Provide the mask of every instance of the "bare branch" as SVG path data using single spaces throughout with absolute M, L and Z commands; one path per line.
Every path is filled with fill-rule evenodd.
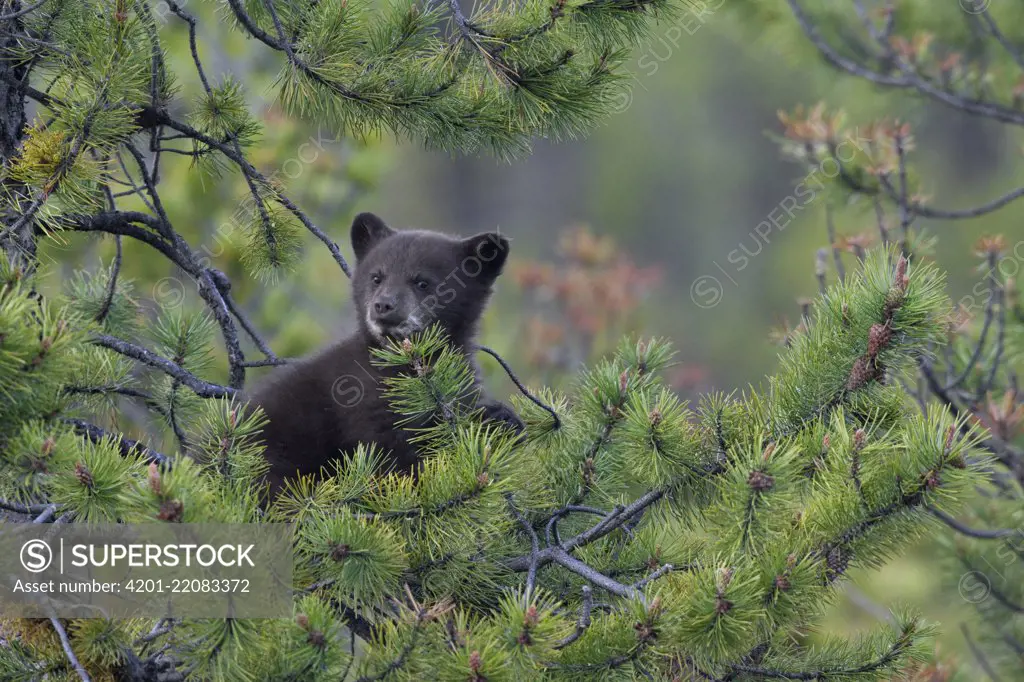
M 975 529 L 967 526 L 961 523 L 951 516 L 934 507 L 928 507 L 929 512 L 944 523 L 958 532 L 968 536 L 980 539 L 998 539 L 1012 535 L 1019 531 L 1007 528 L 995 529 Z
M 1022 69 L 1024 69 L 1024 52 L 1012 44 L 1002 32 L 989 12 L 987 3 L 979 3 L 978 7 L 980 11 L 970 13 L 978 17 L 986 26 L 988 30 L 1017 64 Z
M 900 71 L 900 76 L 890 76 L 860 64 L 843 56 L 824 40 L 798 0 L 787 0 L 788 3 L 803 31 L 829 63 L 846 72 L 860 77 L 876 84 L 903 89 L 913 89 L 926 96 L 956 109 L 1002 122 L 1017 125 L 1024 125 L 1024 113 L 993 103 L 987 102 L 962 94 L 949 92 L 933 84 L 920 76 L 898 58 L 895 62 Z
M 651 491 L 639 498 L 628 506 L 618 506 L 601 521 L 591 528 L 568 540 L 562 546 L 567 552 L 577 547 L 586 545 L 607 535 L 624 525 L 634 516 L 661 499 L 668 490 L 663 488 Z M 518 571 L 528 570 L 531 559 L 530 555 L 505 561 L 504 565 L 511 570 Z M 540 551 L 537 556 L 538 567 L 542 567 L 550 563 L 553 559 L 553 553 L 556 548 L 549 547 Z
M 593 606 L 593 599 L 592 588 L 588 585 L 582 586 L 583 600 L 575 631 L 567 637 L 556 644 L 554 649 L 562 649 L 579 639 L 586 630 L 591 625 L 591 613 Z
M 527 596 L 531 595 L 535 592 L 535 588 L 537 571 L 537 561 L 539 550 L 539 540 L 535 531 L 528 521 L 514 505 L 513 497 L 510 492 L 506 497 L 509 508 L 513 515 L 529 535 L 531 542 L 530 564 L 528 569 L 528 573 L 526 585 L 526 592 Z
M 74 427 L 77 433 L 95 443 L 101 443 L 108 439 L 112 439 L 124 457 L 138 454 L 151 461 L 165 465 L 170 465 L 172 460 L 167 456 L 148 447 L 140 442 L 127 438 L 121 434 L 109 434 L 101 428 L 83 420 L 72 418 L 65 418 L 60 420 Z
M 642 598 L 642 593 L 638 592 L 634 587 L 625 585 L 603 574 L 567 553 L 564 549 L 558 547 L 550 548 L 551 554 L 551 560 L 578 575 L 594 585 L 602 588 L 618 596 L 628 598 Z
M 201 397 L 208 398 L 230 397 L 238 394 L 236 389 L 204 381 L 173 362 L 156 354 L 142 347 L 109 335 L 97 335 L 90 340 L 95 344 L 107 348 L 160 370 L 179 381 Z
M 52 505 L 48 504 L 33 504 L 27 505 L 0 499 L 0 509 L 3 509 L 20 514 L 29 515 L 36 515 L 44 512 Z
M 38 0 L 40 1 L 11 13 L 0 15 L 0 21 L 9 21 L 24 16 L 41 7 L 51 0 Z
M 75 671 L 83 682 L 91 682 L 91 678 L 87 672 L 78 660 L 73 650 L 67 633 L 64 627 L 58 619 L 54 616 L 50 616 L 49 620 L 57 633 L 66 656 L 71 666 Z
M 660 578 L 674 570 L 674 566 L 671 564 L 665 564 L 644 578 L 633 584 L 633 589 L 640 590 L 650 583 Z

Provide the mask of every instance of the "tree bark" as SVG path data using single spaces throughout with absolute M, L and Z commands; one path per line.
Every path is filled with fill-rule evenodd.
M 26 125 L 25 99 L 24 86 L 28 83 L 29 65 L 12 58 L 17 44 L 17 36 L 24 32 L 23 17 L 16 17 L 0 22 L 3 33 L 0 37 L 0 161 L 5 169 L 19 153 Z M 13 234 L 3 234 L 17 221 L 21 213 L 19 209 L 28 200 L 27 189 L 23 184 L 4 177 L 0 191 L 0 236 L 0 244 L 9 262 L 27 272 L 34 268 L 36 247 L 34 232 L 34 221 L 29 221 Z M 17 14 L 22 8 L 22 0 L 0 1 L 0 15 Z

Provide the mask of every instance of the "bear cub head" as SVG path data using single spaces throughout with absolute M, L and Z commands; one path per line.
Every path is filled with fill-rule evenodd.
M 361 330 L 370 344 L 379 345 L 386 340 L 402 340 L 438 321 L 455 345 L 463 345 L 470 340 L 492 290 L 492 285 L 501 272 L 509 252 L 509 240 L 496 233 L 483 233 L 464 240 L 429 231 L 411 230 L 395 231 L 373 213 L 361 213 L 353 220 L 351 239 L 357 262 L 353 278 L 353 296 Z

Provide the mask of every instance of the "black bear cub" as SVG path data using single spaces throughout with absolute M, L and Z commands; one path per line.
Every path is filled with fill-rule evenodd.
M 462 239 L 426 231 L 394 231 L 374 214 L 364 213 L 355 218 L 350 236 L 357 261 L 352 286 L 359 327 L 358 332 L 309 358 L 277 370 L 244 399 L 261 406 L 269 420 L 263 431 L 271 498 L 279 492 L 284 481 L 299 474 L 318 473 L 323 466 L 356 448 L 358 443 L 375 443 L 391 455 L 387 461 L 395 472 L 412 472 L 419 457 L 415 446 L 409 442 L 409 433 L 395 424 L 399 419 L 383 398 L 384 377 L 401 372 L 396 368 L 377 368 L 372 362 L 371 348 L 380 346 L 388 339 L 400 341 L 438 322 L 448 335 L 451 343 L 473 361 L 472 342 L 478 322 L 509 253 L 508 240 L 493 232 Z M 521 432 L 522 423 L 508 405 L 484 398 L 480 385 L 476 386 L 477 404 L 489 419 L 503 421 Z

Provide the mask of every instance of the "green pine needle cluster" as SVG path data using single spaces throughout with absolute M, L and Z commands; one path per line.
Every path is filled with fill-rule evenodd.
M 385 132 L 450 152 L 489 153 L 505 158 L 526 153 L 535 138 L 566 139 L 585 135 L 626 98 L 627 83 L 620 67 L 628 53 L 654 26 L 684 8 L 701 4 L 686 0 L 535 0 L 511 5 L 503 3 L 423 3 L 398 0 L 377 4 L 362 0 L 278 1 L 223 0 L 217 3 L 222 23 L 259 42 L 283 64 L 277 78 L 277 96 L 286 111 L 330 126 L 338 136 L 365 137 Z M 192 51 L 201 92 L 188 103 L 177 101 L 178 89 L 161 37 L 184 19 L 198 33 L 196 10 L 179 3 L 163 7 L 159 19 L 148 3 L 138 0 L 51 0 L 20 18 L 28 39 L 18 42 L 6 58 L 34 69 L 29 97 L 39 105 L 18 153 L 4 169 L 3 198 L 18 213 L 47 233 L 77 227 L 83 218 L 112 208 L 111 187 L 133 186 L 143 190 L 160 179 L 156 168 L 149 178 L 135 167 L 150 153 L 185 154 L 204 173 L 221 174 L 240 167 L 251 195 L 251 210 L 243 220 L 244 264 L 253 276 L 270 282 L 296 264 L 302 232 L 311 225 L 243 156 L 259 140 L 263 127 L 248 105 L 253 96 L 235 76 L 215 74 L 203 66 L 205 47 L 197 38 Z M 166 211 L 158 202 L 146 197 L 137 207 L 150 209 L 158 220 L 147 225 L 151 240 L 169 239 Z M 139 133 L 148 139 L 147 149 L 141 149 Z
M 360 136 L 386 129 L 398 135 L 423 140 L 430 146 L 447 150 L 486 151 L 503 156 L 525 152 L 532 137 L 571 138 L 583 135 L 608 112 L 624 86 L 618 69 L 628 47 L 636 43 L 657 19 L 668 16 L 680 6 L 664 0 L 592 1 L 540 0 L 515 5 L 476 3 L 468 16 L 457 3 L 425 5 L 390 1 L 379 11 L 363 0 L 327 0 L 316 3 L 282 3 L 277 13 L 292 56 L 279 76 L 282 100 L 290 111 L 329 121 Z M 255 25 L 242 27 L 249 33 L 266 33 L 271 43 L 281 43 L 281 35 L 263 4 L 228 0 L 227 6 L 244 5 Z

